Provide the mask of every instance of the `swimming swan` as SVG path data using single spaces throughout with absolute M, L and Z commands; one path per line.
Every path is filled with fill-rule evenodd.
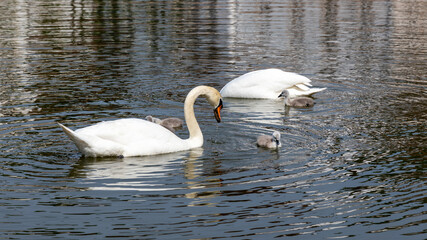
M 103 122 L 74 131 L 58 123 L 71 140 L 73 141 L 81 153 L 85 156 L 93 157 L 114 156 L 121 156 L 125 157 L 136 156 L 153 155 L 181 151 L 203 146 L 203 136 L 194 114 L 194 104 L 196 99 L 200 96 L 205 97 L 210 104 L 215 107 L 214 112 L 217 122 L 221 121 L 220 111 L 223 107 L 220 93 L 216 89 L 206 86 L 199 86 L 192 89 L 188 94 L 184 103 L 184 116 L 189 132 L 189 138 L 184 140 L 165 128 L 155 123 L 140 119 L 130 118 Z
M 279 96 L 280 97 L 284 97 L 284 101 L 286 106 L 293 107 L 313 107 L 315 103 L 313 99 L 308 97 L 295 97 L 291 99 L 289 96 L 289 92 L 288 90 L 284 90 Z
M 227 83 L 220 91 L 222 97 L 239 98 L 271 99 L 277 99 L 281 92 L 286 89 L 289 91 L 290 97 L 305 95 L 310 95 L 326 89 L 327 88 L 309 88 L 313 85 L 310 84 L 311 80 L 304 76 L 295 73 L 282 71 L 283 70 L 271 68 L 273 69 L 269 69 L 259 70 L 247 73 Z
M 272 135 L 262 135 L 257 138 L 257 146 L 270 149 L 273 149 L 281 147 L 280 137 L 281 137 L 279 132 L 278 131 L 274 131 Z
M 153 122 L 162 126 L 173 132 L 174 132 L 176 128 L 178 128 L 182 127 L 183 123 L 183 122 L 181 119 L 173 117 L 162 119 L 164 120 L 157 118 L 153 117 L 150 115 L 148 116 L 146 116 L 146 120 Z

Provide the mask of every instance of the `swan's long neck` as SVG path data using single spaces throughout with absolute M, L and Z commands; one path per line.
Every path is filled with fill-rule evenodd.
M 195 116 L 194 109 L 194 104 L 197 98 L 203 93 L 200 88 L 196 88 L 191 91 L 190 91 L 185 100 L 184 107 L 184 115 L 188 130 L 189 130 L 189 137 L 188 141 L 189 141 L 193 144 L 202 146 L 203 142 L 203 135 L 200 128 Z

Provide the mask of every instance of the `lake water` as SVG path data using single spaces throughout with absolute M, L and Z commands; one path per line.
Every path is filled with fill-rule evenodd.
M 1 0 L 0 8 L 0 239 L 273 239 L 286 237 L 290 239 L 427 239 L 426 207 L 427 77 L 427 4 L 424 0 L 370 0 L 278 1 L 230 0 L 226 1 L 48 0 Z M 202 149 L 150 157 L 96 159 L 84 158 L 56 123 L 60 122 L 74 129 L 106 120 L 151 115 L 162 118 L 172 116 L 183 118 L 183 101 L 189 90 L 198 85 L 210 85 L 220 90 L 228 81 L 249 71 L 273 67 L 299 73 L 310 78 L 316 87 L 327 87 L 326 91 L 315 94 L 316 106 L 308 109 L 285 108 L 282 101 L 224 99 L 223 123 L 216 123 L 209 105 L 203 100 L 196 101 L 196 115 L 206 138 Z M 281 132 L 283 146 L 277 151 L 259 150 L 254 143 L 258 135 L 271 133 L 274 129 Z M 182 137 L 189 136 L 185 127 L 176 133 Z

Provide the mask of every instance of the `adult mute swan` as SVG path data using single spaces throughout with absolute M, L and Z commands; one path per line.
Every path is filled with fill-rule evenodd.
M 257 138 L 257 146 L 270 149 L 273 149 L 281 147 L 280 137 L 281 137 L 279 132 L 278 131 L 274 131 L 272 135 L 262 135 Z
M 293 107 L 313 107 L 315 103 L 313 99 L 308 97 L 295 97 L 291 99 L 289 96 L 289 92 L 288 90 L 284 90 L 279 96 L 280 97 L 284 97 L 284 101 L 286 106 Z
M 188 94 L 184 103 L 184 116 L 189 132 L 189 138 L 184 140 L 180 138 L 170 131 L 162 126 L 152 122 L 140 119 L 130 118 L 103 122 L 74 131 L 58 123 L 63 130 L 74 143 L 82 154 L 89 157 L 120 156 L 126 157 L 135 156 L 153 155 L 181 151 L 203 146 L 203 136 L 194 114 L 194 104 L 196 99 L 200 96 L 205 97 L 210 104 L 215 107 L 213 112 L 218 123 L 221 121 L 220 111 L 223 107 L 220 93 L 216 89 L 206 86 L 199 86 L 192 89 Z
M 273 69 L 269 69 L 259 70 L 247 73 L 228 82 L 220 91 L 222 97 L 238 98 L 273 99 L 277 99 L 283 90 L 288 90 L 290 97 L 305 95 L 310 95 L 323 90 L 327 88 L 309 88 L 313 85 L 310 84 L 311 80 L 304 76 L 295 73 L 282 71 L 283 70 L 271 68 Z

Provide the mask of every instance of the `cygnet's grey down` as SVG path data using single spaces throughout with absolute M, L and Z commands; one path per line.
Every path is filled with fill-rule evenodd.
M 286 106 L 295 107 L 310 107 L 314 106 L 315 103 L 313 99 L 308 97 L 301 97 L 289 98 L 289 94 L 288 90 L 284 90 L 279 96 L 279 98 L 282 97 L 284 97 L 284 101 Z
M 178 118 L 174 118 L 170 117 L 172 118 L 166 118 L 162 120 L 160 124 L 163 125 L 167 125 L 173 128 L 178 128 L 182 127 L 183 123 L 183 120 L 182 120 Z
M 158 118 L 153 117 L 150 115 L 148 116 L 146 116 L 146 120 L 152 122 L 159 124 L 161 123 L 161 120 Z
M 146 117 L 146 120 L 153 122 L 162 126 L 173 132 L 175 131 L 175 127 L 176 128 L 182 127 L 183 123 L 183 122 L 181 119 L 177 118 L 167 118 L 162 120 L 158 118 L 153 117 L 150 115 Z
M 273 149 L 281 147 L 280 137 L 281 137 L 279 132 L 278 131 L 274 131 L 272 135 L 262 135 L 257 138 L 257 146 L 270 149 Z

